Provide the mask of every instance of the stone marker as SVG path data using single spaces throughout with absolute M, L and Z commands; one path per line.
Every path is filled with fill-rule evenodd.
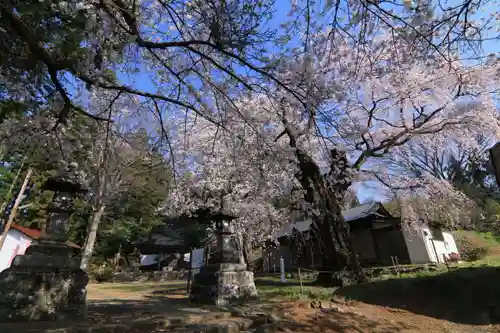
M 43 189 L 54 192 L 53 202 L 48 210 L 49 215 L 46 228 L 40 240 L 32 242 L 23 255 L 17 255 L 9 268 L 0 273 L 0 322 L 82 319 L 86 314 L 86 286 L 88 282 L 88 275 L 79 268 L 81 258 L 75 255 L 75 248 L 68 244 L 66 233 L 70 215 L 73 213 L 73 202 L 75 194 L 85 192 L 84 188 L 77 182 L 72 172 L 67 171 L 47 181 Z
M 280 280 L 282 283 L 286 283 L 285 269 L 285 265 L 283 257 L 280 257 Z
M 194 280 L 191 289 L 191 299 L 196 302 L 214 304 L 218 306 L 222 306 L 232 303 L 245 301 L 257 297 L 257 291 L 254 282 L 253 272 L 247 270 L 241 242 L 232 230 L 230 222 L 234 217 L 222 214 L 218 214 L 213 218 L 216 222 L 216 230 L 215 234 L 217 246 L 214 252 L 210 257 L 208 264 L 200 268 L 200 272 L 194 276 Z

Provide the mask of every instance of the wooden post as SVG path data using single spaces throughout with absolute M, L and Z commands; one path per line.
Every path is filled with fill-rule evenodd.
M 161 253 L 156 256 L 157 262 L 157 270 L 160 271 L 162 257 L 162 253 Z
M 393 257 L 395 258 L 396 268 L 396 272 L 398 277 L 400 276 L 399 267 L 399 260 L 397 256 Z
M 435 246 L 434 239 L 432 238 L 430 238 L 431 243 L 436 257 L 437 263 L 435 264 L 439 265 L 440 263 L 440 259 L 437 251 Z
M 449 273 L 451 271 L 447 258 L 445 254 L 443 254 L 443 259 Z
M 6 239 L 8 231 L 9 231 L 12 224 L 16 216 L 18 208 L 22 200 L 25 191 L 32 173 L 32 169 L 28 169 L 28 170 L 21 188 L 16 199 L 13 207 L 9 215 L 9 217 L 0 240 L 0 249 L 1 249 Z
M 301 295 L 303 295 L 303 285 L 302 281 L 301 272 L 300 268 L 298 268 L 298 273 L 300 285 Z
M 203 259 L 204 263 L 202 264 L 207 265 L 208 265 L 210 251 L 210 247 L 207 245 L 205 245 L 204 248 L 204 261 Z
M 193 255 L 193 251 L 194 250 L 190 249 L 190 254 L 189 263 L 188 274 L 187 289 L 187 293 L 188 297 L 190 297 L 191 283 L 192 276 L 191 278 L 192 272 L 192 265 Z

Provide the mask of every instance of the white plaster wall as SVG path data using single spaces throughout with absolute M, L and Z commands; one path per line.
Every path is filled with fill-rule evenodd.
M 441 259 L 439 259 L 440 255 L 443 251 L 443 243 L 442 245 L 440 241 L 432 240 L 431 234 L 431 230 L 427 227 L 422 227 L 421 229 L 425 245 L 428 253 L 429 259 L 430 262 L 434 262 L 438 263 L 444 261 Z
M 158 263 L 158 260 L 161 255 L 153 254 L 148 254 L 146 255 L 140 255 L 140 265 L 143 266 L 147 266 Z
M 147 266 L 151 265 L 156 264 L 168 255 L 154 254 L 149 254 L 147 255 L 140 255 L 140 262 L 141 266 Z M 192 250 L 193 256 L 192 268 L 199 268 L 203 266 L 204 254 L 204 249 L 202 248 Z M 183 255 L 183 261 L 189 262 L 190 258 L 190 252 Z
M 429 237 L 429 242 L 433 242 L 435 250 L 433 248 L 432 251 L 434 252 L 431 252 L 432 261 L 438 263 L 445 263 L 443 255 L 447 255 L 447 252 L 445 244 L 443 241 L 434 240 L 430 241 L 432 240 Z
M 404 229 L 403 233 L 405 241 L 408 251 L 411 264 L 420 264 L 429 263 L 431 260 L 429 256 L 428 247 L 424 238 L 422 229 L 416 229 L 408 230 Z
M 444 241 L 434 240 L 432 241 L 435 247 L 435 251 L 433 250 L 432 254 L 433 262 L 441 263 L 445 263 L 444 255 L 447 259 L 451 253 L 458 253 L 458 249 L 456 243 L 452 234 L 450 231 L 442 230 Z M 427 237 L 431 243 L 430 236 Z M 437 253 L 437 258 L 435 257 Z
M 204 258 L 204 249 L 202 248 L 198 248 L 200 249 L 194 249 L 192 252 L 193 257 L 192 264 L 192 268 L 199 268 L 203 266 Z M 187 262 L 189 262 L 190 258 L 190 253 L 186 253 L 184 256 L 184 260 Z
M 449 231 L 444 231 L 443 229 L 443 234 L 445 241 L 447 244 L 447 246 L 448 254 L 455 253 L 459 253 L 458 247 L 455 241 L 453 234 Z
M 10 229 L 7 234 L 6 239 L 0 251 L 0 272 L 10 267 L 11 262 L 16 254 L 19 255 L 24 254 L 25 250 L 31 243 L 31 238 L 16 230 Z
M 444 263 L 444 255 L 448 258 L 451 253 L 459 253 L 452 233 L 446 230 L 442 230 L 444 241 L 436 240 L 432 239 L 432 235 L 430 229 L 427 227 L 422 227 L 420 230 L 420 237 L 419 237 L 422 241 L 428 257 L 427 262 Z M 413 261 L 411 251 L 410 254 L 410 258 L 412 259 L 412 263 L 426 263 L 422 262 Z M 415 248 L 411 249 L 415 251 Z M 410 247 L 407 248 L 410 250 Z M 422 257 L 423 260 L 423 254 Z

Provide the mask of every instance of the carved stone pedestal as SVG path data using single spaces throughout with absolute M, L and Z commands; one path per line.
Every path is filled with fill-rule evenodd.
M 219 264 L 211 264 L 201 267 L 200 272 L 195 275 L 191 290 L 191 299 L 196 302 L 208 304 L 214 304 L 218 306 L 223 306 L 231 303 L 238 303 L 257 298 L 257 290 L 254 283 L 254 277 L 253 272 L 246 270 L 246 264 L 241 264 L 221 263 Z
M 72 256 L 73 249 L 61 242 L 42 241 L 33 244 L 27 248 L 25 254 L 16 256 L 10 267 L 0 273 L 0 322 L 17 321 L 47 321 L 77 319 L 83 319 L 86 315 L 86 286 L 88 282 L 88 275 L 79 268 L 80 258 Z

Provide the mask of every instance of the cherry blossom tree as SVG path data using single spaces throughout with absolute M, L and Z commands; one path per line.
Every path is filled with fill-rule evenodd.
M 322 1 L 304 0 L 295 0 L 291 2 L 290 22 L 286 24 L 288 31 L 299 32 L 303 35 L 302 44 L 306 51 L 312 42 L 314 33 L 326 26 L 330 26 L 330 37 L 344 33 L 350 39 L 358 44 L 363 44 L 377 36 L 380 30 L 387 31 L 403 39 L 409 44 L 418 49 L 423 57 L 430 55 L 441 57 L 444 61 L 451 62 L 459 55 L 462 59 L 481 59 L 484 55 L 482 51 L 485 44 L 494 43 L 499 39 L 499 15 L 491 15 L 499 5 L 497 0 L 477 1 L 462 0 L 450 2 L 423 0 L 370 1 L 358 0 L 341 1 L 337 0 Z
M 0 6 L 0 38 L 6 42 L 0 45 L 0 87 L 3 99 L 35 105 L 44 103 L 52 96 L 59 96 L 63 102 L 58 110 L 62 121 L 71 110 L 102 120 L 100 116 L 91 112 L 75 98 L 74 90 L 99 88 L 139 96 L 150 104 L 154 99 L 161 107 L 188 110 L 215 121 L 214 106 L 206 101 L 217 95 L 219 99 L 230 100 L 237 99 L 241 90 L 256 90 L 264 79 L 269 80 L 303 102 L 307 98 L 283 83 L 275 70 L 281 60 L 300 52 L 307 52 L 314 47 L 317 33 L 331 27 L 328 34 L 331 41 L 341 34 L 357 47 L 379 36 L 379 30 L 388 31 L 420 51 L 420 57 L 439 56 L 451 63 L 465 44 L 478 54 L 483 41 L 497 39 L 497 15 L 489 19 L 480 17 L 481 13 L 489 14 L 498 0 L 478 1 L 462 1 L 446 6 L 438 1 L 332 1 L 320 2 L 308 0 L 292 1 L 289 19 L 282 22 L 281 28 L 274 28 L 270 22 L 276 15 L 275 1 L 229 1 L 221 2 L 209 0 L 183 1 L 145 0 L 140 1 L 124 0 L 88 0 L 55 2 L 30 0 L 25 2 L 10 1 Z
M 415 179 L 420 183 L 427 180 L 434 183 L 433 188 L 446 188 L 456 193 L 459 200 L 450 200 L 449 196 L 444 197 L 438 193 L 428 193 L 421 201 L 426 203 L 421 205 L 416 200 L 419 195 L 420 186 L 415 186 L 413 191 L 408 191 L 401 193 L 396 193 L 400 196 L 406 196 L 403 201 L 406 207 L 411 207 L 415 212 L 414 219 L 421 217 L 428 220 L 440 221 L 449 228 L 467 228 L 476 223 L 479 216 L 484 215 L 484 210 L 490 201 L 494 201 L 498 190 L 493 173 L 490 166 L 488 150 L 496 141 L 497 136 L 490 132 L 481 131 L 478 135 L 473 136 L 465 135 L 459 127 L 430 136 L 416 137 L 403 146 L 395 150 L 383 161 L 392 177 L 402 177 Z M 391 181 L 390 176 L 383 182 L 390 186 L 387 181 Z
M 2 54 L 22 55 L 30 61 L 4 64 L 0 77 L 16 77 L 18 82 L 30 81 L 25 90 L 19 83 L 1 91 L 3 96 L 43 96 L 38 103 L 57 95 L 61 102 L 58 106 L 59 122 L 66 120 L 70 111 L 76 111 L 98 120 L 109 121 L 98 107 L 92 113 L 79 96 L 97 91 L 137 97 L 135 101 L 160 123 L 159 134 L 164 140 L 179 182 L 178 193 L 170 206 L 182 209 L 200 205 L 219 206 L 237 211 L 241 219 L 239 227 L 257 241 L 270 236 L 287 217 L 285 212 L 271 207 L 267 200 L 293 192 L 295 203 L 313 216 L 313 228 L 323 245 L 326 269 L 341 269 L 349 265 L 361 274 L 341 211 L 340 204 L 345 192 L 353 181 L 374 177 L 384 180 L 387 174 L 376 161 L 394 151 L 395 157 L 407 154 L 404 147 L 417 137 L 434 138 L 437 134 L 460 130 L 466 135 L 485 130 L 498 134 L 493 95 L 496 89 L 497 61 L 494 57 L 470 67 L 459 60 L 458 46 L 464 41 L 474 42 L 476 25 L 467 18 L 473 9 L 481 9 L 482 3 L 468 1 L 466 5 L 431 13 L 436 3 L 396 3 L 409 11 L 387 9 L 387 3 L 355 1 L 328 3 L 327 10 L 335 23 L 327 30 L 324 18 L 312 10 L 312 2 L 291 6 L 306 23 L 290 30 L 295 21 L 293 17 L 276 33 L 266 25 L 273 7 L 271 2 L 237 1 L 222 2 L 199 0 L 190 2 L 153 0 L 139 1 L 116 0 L 76 2 L 11 2 L 0 6 L 1 36 L 11 36 L 12 44 L 0 45 Z M 393 178 L 390 185 L 394 188 L 415 190 L 414 184 L 405 177 Z M 271 222 L 260 234 L 254 224 Z M 453 189 L 442 186 L 439 193 L 454 195 Z M 274 48 L 291 40 L 288 48 Z M 419 186 L 424 193 L 430 186 Z M 434 36 L 440 30 L 445 35 Z M 357 14 L 348 15 L 353 8 Z
M 315 48 L 301 59 L 301 73 L 291 76 L 290 80 L 299 82 L 302 77 L 306 86 L 316 106 L 302 122 L 307 125 L 299 130 L 284 117 L 285 133 L 293 146 L 294 139 L 311 131 L 328 146 L 342 147 L 353 159 L 352 168 L 362 171 L 358 174 L 360 180 L 376 175 L 378 180 L 388 176 L 387 170 L 377 168 L 377 158 L 384 157 L 394 151 L 393 158 L 408 153 L 405 149 L 407 143 L 416 138 L 434 140 L 453 135 L 464 145 L 474 145 L 470 138 L 479 132 L 488 132 L 497 137 L 500 133 L 495 104 L 497 87 L 495 80 L 499 61 L 491 59 L 479 65 L 469 66 L 457 61 L 451 64 L 441 57 L 420 57 L 419 49 L 392 34 L 382 35 L 361 47 L 356 47 L 349 38 L 332 41 L 330 34 L 315 39 Z M 449 199 L 458 206 L 469 201 L 446 182 L 438 182 L 429 175 L 426 180 L 415 185 L 414 179 L 406 177 L 393 177 L 388 184 L 402 194 L 418 190 L 423 193 Z M 410 223 L 417 222 L 418 217 L 409 209 L 402 217 Z M 326 230 L 321 229 L 320 235 L 327 235 Z M 296 114 L 298 120 L 304 114 Z
M 350 38 L 338 36 L 335 41 L 326 33 L 315 36 L 313 49 L 280 66 L 278 78 L 307 98 L 304 105 L 278 86 L 267 87 L 261 92 L 239 101 L 236 108 L 229 105 L 225 108 L 224 126 L 195 127 L 184 126 L 182 145 L 190 160 L 184 167 L 191 168 L 191 176 L 182 180 L 174 208 L 191 207 L 200 204 L 184 191 L 194 186 L 204 190 L 223 190 L 232 201 L 227 206 L 243 216 L 248 216 L 244 208 L 246 202 L 260 202 L 263 211 L 268 212 L 269 199 L 276 194 L 294 193 L 304 209 L 308 209 L 314 220 L 313 228 L 322 243 L 325 259 L 325 269 L 352 267 L 361 272 L 347 228 L 342 219 L 340 203 L 352 182 L 369 179 L 390 180 L 390 186 L 402 193 L 417 191 L 452 199 L 457 205 L 466 202 L 466 198 L 446 183 L 439 183 L 431 176 L 418 182 L 403 175 L 392 176 L 380 167 L 382 159 L 392 153 L 393 158 L 407 154 L 406 146 L 414 140 L 439 140 L 450 135 L 472 146 L 467 137 L 479 131 L 489 131 L 496 136 L 500 134 L 494 102 L 498 64 L 496 60 L 474 66 L 468 66 L 456 61 L 450 71 L 449 63 L 440 57 L 428 58 L 418 57 L 418 49 L 391 35 L 383 35 L 362 47 L 355 48 Z M 280 224 L 264 228 L 253 218 L 240 220 L 241 228 L 269 237 Z M 403 216 L 411 225 L 417 218 L 410 210 Z M 231 192 L 231 186 L 245 191 Z M 271 225 L 280 218 L 267 219 Z M 258 211 L 254 206 L 249 210 L 253 214 Z M 345 152 L 353 160 L 348 164 Z M 287 215 L 282 215 L 282 222 L 287 220 Z
M 272 126 L 273 122 L 272 116 L 263 109 L 259 112 L 255 107 L 268 102 L 265 96 L 254 96 L 238 101 L 238 106 L 227 105 L 227 115 L 223 126 L 219 126 L 200 117 L 189 117 L 180 120 L 174 127 L 177 133 L 170 141 L 173 148 L 174 171 L 177 176 L 177 186 L 166 208 L 169 213 L 176 214 L 191 213 L 202 207 L 217 211 L 221 209 L 238 217 L 234 228 L 243 235 L 249 244 L 262 244 L 276 234 L 282 223 L 287 221 L 288 210 L 284 208 L 280 209 L 272 204 L 279 196 L 288 196 L 294 181 L 294 167 L 287 158 L 288 154 L 283 148 L 272 143 L 277 134 Z M 241 114 L 236 110 L 245 110 Z

